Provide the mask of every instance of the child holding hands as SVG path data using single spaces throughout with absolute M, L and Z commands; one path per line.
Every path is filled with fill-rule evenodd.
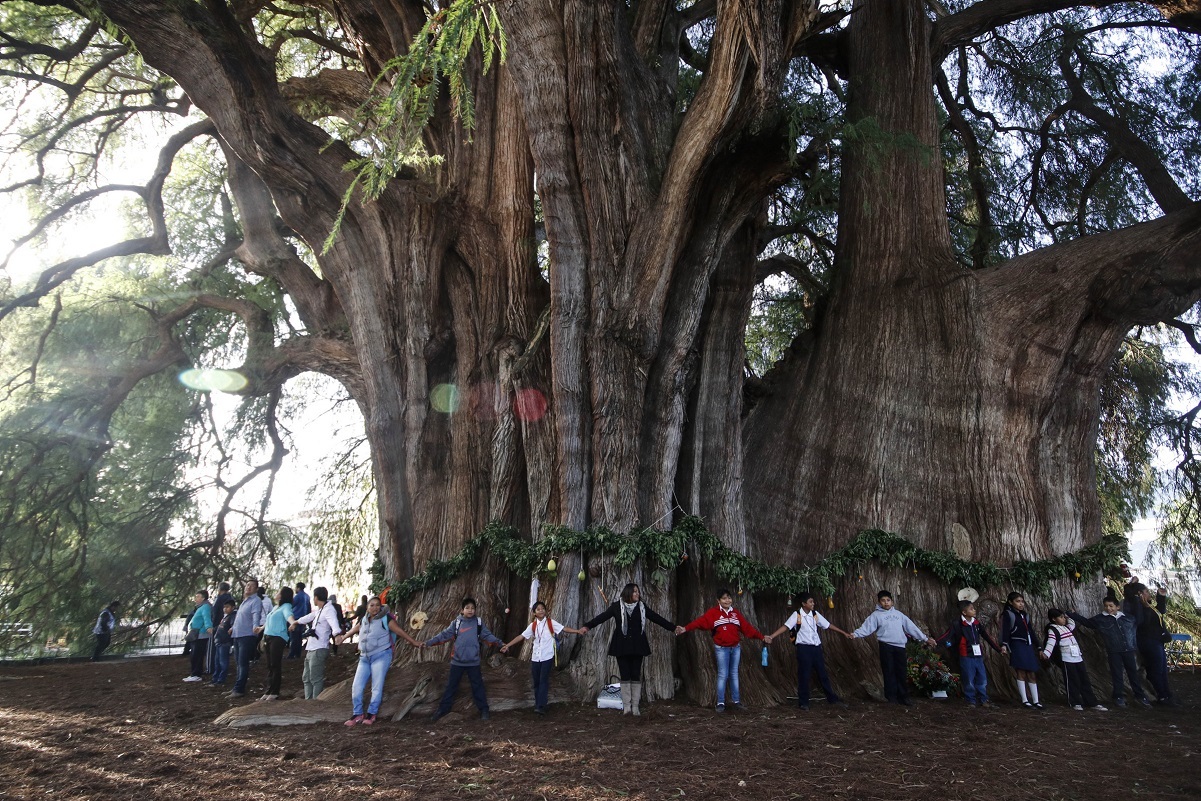
M 813 596 L 806 592 L 799 595 L 800 608 L 790 616 L 782 626 L 765 638 L 768 642 L 788 630 L 795 630 L 795 637 L 798 677 L 798 707 L 802 710 L 809 710 L 811 675 L 815 672 L 829 704 L 847 706 L 833 689 L 826 668 L 819 630 L 828 629 L 850 638 L 849 633 L 833 625 L 815 610 L 816 602 Z
M 533 647 L 531 658 L 531 675 L 535 697 L 535 713 L 545 716 L 548 700 L 550 671 L 557 661 L 556 636 L 563 632 L 580 635 L 580 630 L 567 627 L 549 617 L 546 604 L 538 600 L 533 607 L 534 619 L 522 633 L 500 648 L 501 653 L 508 653 L 509 649 L 523 640 L 533 640 Z

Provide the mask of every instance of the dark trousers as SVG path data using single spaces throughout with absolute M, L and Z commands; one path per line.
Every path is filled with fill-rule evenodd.
M 251 659 L 257 648 L 257 635 L 250 635 L 235 638 L 235 647 L 237 670 L 237 676 L 233 691 L 237 693 L 245 693 L 250 669 Z
M 209 638 L 193 640 L 190 655 L 190 676 L 203 676 L 205 669 L 206 658 L 209 644 Z
M 303 630 L 297 629 L 290 632 L 288 659 L 300 658 L 302 652 Z
M 1124 674 L 1129 680 L 1135 699 L 1142 699 L 1146 697 L 1143 686 L 1141 685 L 1138 673 L 1136 653 L 1134 650 L 1122 652 L 1109 651 L 1108 658 L 1113 689 L 1112 694 L 1113 699 L 1124 699 Z
M 535 708 L 545 708 L 548 702 L 549 682 L 551 671 L 554 665 L 554 658 L 540 662 L 531 662 L 531 676 L 535 697 Z
M 840 699 L 833 689 L 826 669 L 823 650 L 821 646 L 797 644 L 796 649 L 798 672 L 798 706 L 808 706 L 810 698 L 810 689 L 812 673 L 816 672 L 820 684 L 826 694 L 828 703 L 837 703 Z
M 641 680 L 641 668 L 644 657 L 640 655 L 616 656 L 620 680 L 637 682 Z
M 282 680 L 282 662 L 288 642 L 285 638 L 272 635 L 264 638 L 265 649 L 268 671 L 268 685 L 267 694 L 279 695 Z
M 213 655 L 211 671 L 213 684 L 224 684 L 226 680 L 227 676 L 230 659 L 231 643 L 215 643 L 213 650 Z
M 1171 697 L 1171 693 L 1168 683 L 1168 669 L 1166 655 L 1163 644 L 1157 641 L 1147 641 L 1139 638 L 1138 646 L 1148 680 L 1154 689 L 1158 700 L 1162 701 Z
M 1086 668 L 1083 662 L 1070 663 L 1065 661 L 1062 666 L 1064 681 L 1070 704 L 1091 707 L 1097 706 L 1098 702 L 1093 692 Z
M 883 642 L 879 644 L 879 655 L 884 685 L 884 692 L 887 700 L 894 702 L 900 702 L 908 699 L 907 686 L 907 656 L 905 647 L 889 645 Z
M 438 715 L 443 715 L 449 712 L 464 674 L 468 676 L 474 701 L 480 712 L 488 711 L 488 704 L 480 665 L 463 666 L 451 663 L 446 689 L 439 705 Z
M 99 661 L 103 652 L 108 648 L 111 640 L 111 632 L 107 632 L 102 634 L 96 634 L 96 643 L 92 657 L 92 661 Z

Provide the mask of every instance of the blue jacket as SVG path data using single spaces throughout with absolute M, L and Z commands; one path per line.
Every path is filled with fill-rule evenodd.
M 292 603 L 293 617 L 298 618 L 308 615 L 312 610 L 309 596 L 304 590 L 295 593 Z
M 1098 631 L 1103 638 L 1107 651 L 1119 653 L 1137 650 L 1136 631 L 1136 622 L 1133 617 L 1123 614 L 1117 617 L 1102 613 L 1089 618 L 1074 612 L 1069 614 L 1073 621 L 1084 626 Z
M 197 639 L 207 639 L 210 635 L 208 629 L 213 628 L 212 613 L 211 606 L 206 600 L 195 609 L 190 619 L 189 628 L 198 631 Z
M 485 641 L 498 646 L 505 644 L 494 635 L 478 616 L 470 618 L 460 616 L 439 634 L 425 641 L 427 647 L 454 640 L 451 656 L 451 665 L 474 666 L 481 664 L 481 642 Z

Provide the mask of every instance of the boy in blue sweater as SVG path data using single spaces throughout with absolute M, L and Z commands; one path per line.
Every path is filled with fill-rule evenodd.
M 460 616 L 440 633 L 420 644 L 423 648 L 453 640 L 450 668 L 447 684 L 439 706 L 431 719 L 436 720 L 450 712 L 452 704 L 464 674 L 468 676 L 471 686 L 473 698 L 483 720 L 489 720 L 489 710 L 481 668 L 481 644 L 485 641 L 497 646 L 503 646 L 503 642 L 493 634 L 477 616 L 475 598 L 463 598 Z
M 906 669 L 907 665 L 906 646 L 908 638 L 923 640 L 931 647 L 936 647 L 936 641 L 924 633 L 905 615 L 895 608 L 891 592 L 882 589 L 878 594 L 878 605 L 861 626 L 850 634 L 850 638 L 860 638 L 876 634 L 879 644 L 879 655 L 884 684 L 884 692 L 888 701 L 907 706 L 913 704 L 908 696 Z

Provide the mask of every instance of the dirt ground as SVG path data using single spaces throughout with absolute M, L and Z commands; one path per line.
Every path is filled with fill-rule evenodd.
M 782 707 L 724 714 L 681 703 L 650 703 L 640 720 L 577 703 L 554 704 L 545 720 L 528 709 L 495 713 L 489 723 L 457 711 L 433 725 L 424 707 L 405 720 L 348 729 L 337 723 L 232 729 L 211 722 L 236 703 L 217 690 L 182 682 L 187 662 L 180 656 L 0 668 L 0 798 L 143 799 L 546 799 L 848 799 L 902 801 L 913 799 L 1201 799 L 1201 724 L 1197 714 L 1201 677 L 1188 673 L 1171 675 L 1184 707 L 1074 712 L 1058 703 L 1039 713 L 1011 706 L 979 711 L 956 700 L 922 700 L 910 709 L 863 700 L 844 709 L 816 703 L 810 713 Z M 353 671 L 352 654 L 330 659 L 329 678 L 334 682 Z M 285 662 L 284 696 L 300 690 L 300 662 Z M 266 676 L 261 664 L 250 677 L 253 691 Z M 402 695 L 409 687 L 389 687 Z

